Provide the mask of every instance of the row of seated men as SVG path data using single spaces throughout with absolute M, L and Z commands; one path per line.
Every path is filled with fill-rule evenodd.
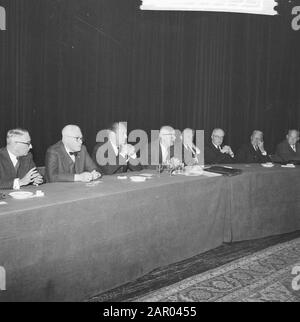
M 62 131 L 62 139 L 47 149 L 45 161 L 45 173 L 44 178 L 39 172 L 35 165 L 30 151 L 32 147 L 29 131 L 22 129 L 14 129 L 7 132 L 7 146 L 0 149 L 0 189 L 16 189 L 31 184 L 38 185 L 44 182 L 89 182 L 97 179 L 104 175 L 141 170 L 146 167 L 138 163 L 134 164 L 134 160 L 138 160 L 134 145 L 127 144 L 127 129 L 123 122 L 117 122 L 112 125 L 108 132 L 108 142 L 97 143 L 91 158 L 84 144 L 81 129 L 75 125 L 67 125 Z M 235 156 L 230 146 L 223 144 L 225 132 L 221 129 L 214 129 L 211 136 L 211 143 L 205 146 L 204 156 L 206 164 L 238 163 L 261 163 L 270 161 L 270 157 L 264 147 L 262 131 L 254 131 L 251 136 L 250 142 L 242 146 Z M 175 156 L 174 151 L 174 145 L 176 141 L 176 132 L 171 126 L 163 126 L 160 131 L 156 142 L 152 141 L 144 147 L 149 160 L 155 159 L 159 164 L 163 164 Z M 300 160 L 299 130 L 289 130 L 285 140 L 277 146 L 276 155 L 280 161 Z M 183 154 L 188 151 L 191 156 L 190 161 L 184 162 L 188 165 L 198 163 L 201 151 L 194 143 L 194 130 L 186 129 L 182 132 L 181 141 Z M 113 154 L 117 161 L 113 164 L 105 164 L 101 158 L 104 154 L 99 152 L 105 143 L 106 154 Z M 153 146 L 158 146 L 158 149 L 153 149 Z

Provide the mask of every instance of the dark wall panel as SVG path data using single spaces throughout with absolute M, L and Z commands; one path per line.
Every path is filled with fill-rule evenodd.
M 262 129 L 265 133 L 265 140 L 270 150 L 284 135 L 285 130 L 290 127 L 300 127 L 300 96 L 299 92 L 300 76 L 300 32 L 293 31 L 290 24 L 291 16 L 265 16 L 223 13 L 185 12 L 144 12 L 139 10 L 140 1 L 134 0 L 0 0 L 0 5 L 5 6 L 7 13 L 7 31 L 0 33 L 0 145 L 5 144 L 5 134 L 8 129 L 18 125 L 28 128 L 32 135 L 35 157 L 38 164 L 43 164 L 45 149 L 60 138 L 60 130 L 65 124 L 74 123 L 81 125 L 89 150 L 94 146 L 96 132 L 113 120 L 127 120 L 130 128 L 158 129 L 162 124 L 168 123 L 180 129 L 187 126 L 209 131 L 216 126 L 224 128 L 227 133 L 227 142 L 236 148 L 247 139 L 253 129 Z

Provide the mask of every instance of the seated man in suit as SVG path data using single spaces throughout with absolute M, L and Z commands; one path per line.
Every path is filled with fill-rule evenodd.
M 276 151 L 276 156 L 279 160 L 283 162 L 296 161 L 300 161 L 300 150 L 299 135 L 299 131 L 295 129 L 290 129 L 292 130 L 289 130 L 285 140 L 279 144 L 278 145 Z
M 262 132 L 258 130 L 254 130 L 250 138 L 250 142 L 248 144 L 244 144 L 239 150 L 236 156 L 236 161 L 240 163 L 263 163 L 270 162 L 271 160 L 266 151 L 265 152 L 263 137 L 263 132 Z
M 209 145 L 205 146 L 204 156 L 205 160 L 205 164 L 220 164 L 233 163 L 235 162 L 234 155 L 234 154 L 230 146 L 224 145 L 222 145 L 224 140 L 225 132 L 221 129 L 217 128 L 213 130 L 211 138 L 211 142 Z
M 82 143 L 83 139 L 81 131 L 79 127 L 75 125 L 66 125 L 62 131 L 62 140 L 47 149 L 45 162 L 47 182 L 75 182 L 73 181 L 89 182 L 93 180 L 97 180 L 102 175 L 97 171 L 97 167 L 89 155 L 86 148 Z
M 182 160 L 183 160 L 185 165 L 195 165 L 199 163 L 199 161 L 200 149 L 195 145 L 193 141 L 194 139 L 194 130 L 190 128 L 187 128 L 183 130 L 181 137 L 183 149 L 182 150 L 183 155 Z
M 180 150 L 181 152 L 180 146 L 176 155 L 180 157 L 175 159 L 174 146 L 176 138 L 176 133 L 172 126 L 163 126 L 158 133 L 157 137 L 152 137 L 152 141 L 148 143 L 148 145 L 144 147 L 141 153 L 143 156 L 146 155 L 147 163 L 144 167 L 150 169 L 155 169 L 159 166 L 164 166 L 170 163 L 171 160 L 176 161 L 176 163 L 181 163 L 181 155 Z
M 7 131 L 7 146 L 0 149 L 0 189 L 20 189 L 20 187 L 32 184 L 38 185 L 42 183 L 43 179 L 36 169 L 30 150 L 32 148 L 30 136 L 27 130 L 18 128 Z
M 142 167 L 134 161 L 137 157 L 135 147 L 127 143 L 127 122 L 116 122 L 112 124 L 111 128 L 105 131 L 101 131 L 98 133 L 97 138 L 99 135 L 99 141 L 94 148 L 93 153 L 93 160 L 98 166 L 102 174 L 111 175 L 117 173 L 123 173 L 128 171 L 138 171 L 142 169 Z M 106 139 L 106 141 L 101 141 Z M 99 134 L 103 134 L 102 136 Z

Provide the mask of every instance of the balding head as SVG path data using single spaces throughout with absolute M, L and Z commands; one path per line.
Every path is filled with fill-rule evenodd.
M 299 140 L 299 131 L 295 129 L 290 129 L 288 132 L 287 136 L 286 137 L 289 144 L 290 145 L 295 145 Z
M 162 126 L 159 133 L 159 137 L 161 142 L 164 146 L 169 147 L 173 145 L 175 141 L 176 137 L 175 131 L 173 127 L 169 126 Z
M 83 139 L 81 130 L 80 129 L 77 125 L 68 125 L 64 127 L 62 131 L 62 141 L 67 148 L 72 152 L 77 152 L 81 150 L 82 143 Z
M 112 125 L 110 129 L 109 138 L 116 146 L 121 146 L 126 144 L 127 142 L 127 122 L 123 121 L 121 122 L 114 122 Z
M 222 145 L 225 134 L 224 130 L 223 130 L 219 128 L 215 128 L 212 133 L 211 139 L 212 137 L 212 143 L 217 146 L 221 146 Z
M 184 144 L 189 146 L 193 145 L 194 131 L 194 130 L 190 128 L 187 128 L 183 130 L 182 135 L 182 140 Z
M 250 138 L 251 140 L 251 144 L 256 147 L 257 147 L 260 142 L 263 142 L 263 132 L 259 130 L 254 130 Z

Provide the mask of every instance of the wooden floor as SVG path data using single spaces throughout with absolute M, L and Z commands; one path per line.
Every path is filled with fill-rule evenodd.
M 220 266 L 248 255 L 250 255 L 265 248 L 290 240 L 300 237 L 300 231 L 278 236 L 274 236 L 256 240 L 239 242 L 229 244 L 225 244 L 215 249 L 180 262 L 163 267 L 157 269 L 134 281 L 104 293 L 98 295 L 86 300 L 90 301 L 103 302 L 109 301 L 114 302 L 127 301 L 134 297 L 142 295 L 165 286 L 167 286 L 189 277 Z

